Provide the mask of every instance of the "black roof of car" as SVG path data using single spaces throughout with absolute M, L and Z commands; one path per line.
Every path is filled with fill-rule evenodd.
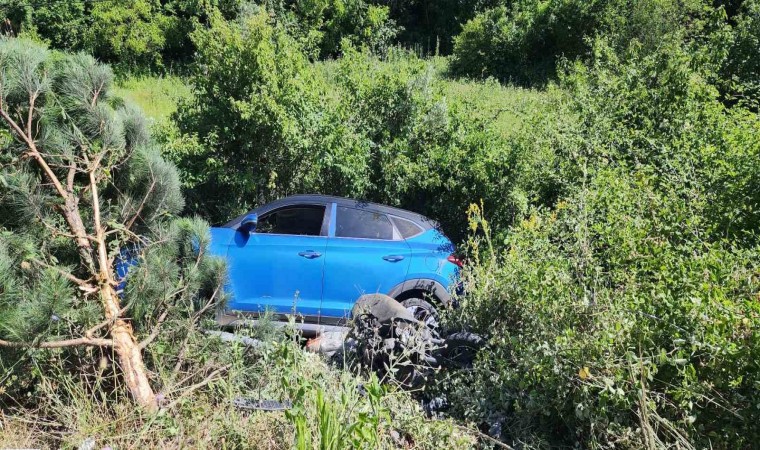
M 299 204 L 324 204 L 335 203 L 340 206 L 362 209 L 391 215 L 413 221 L 425 230 L 437 228 L 438 224 L 434 221 L 421 214 L 399 208 L 384 205 L 361 200 L 334 196 L 314 194 L 298 194 L 279 199 L 256 208 L 238 217 L 223 225 L 223 227 L 232 228 L 236 228 L 247 214 L 255 213 L 261 215 L 276 209 L 287 206 Z

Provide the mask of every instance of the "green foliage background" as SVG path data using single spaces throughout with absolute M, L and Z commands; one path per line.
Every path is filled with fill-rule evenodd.
M 122 4 L 58 3 L 33 9 L 20 0 L 1 4 L 15 31 L 56 47 L 85 51 L 114 64 L 125 78 L 124 90 L 149 91 L 160 84 L 138 74 L 178 74 L 159 83 L 179 91 L 177 104 L 160 104 L 153 130 L 164 156 L 176 164 L 186 200 L 184 211 L 220 223 L 257 205 L 292 193 L 313 192 L 357 197 L 416 210 L 436 219 L 469 257 L 464 275 L 468 290 L 460 309 L 447 312 L 447 327 L 478 330 L 490 341 L 471 370 L 442 374 L 431 390 L 447 395 L 452 405 L 448 415 L 470 422 L 515 447 L 642 448 L 751 448 L 760 437 L 758 385 L 760 166 L 758 103 L 760 80 L 760 4 L 757 0 L 713 1 L 696 0 L 592 1 L 561 0 L 425 1 L 314 0 L 310 1 L 135 1 Z M 2 281 L 9 294 L 16 282 L 9 276 Z

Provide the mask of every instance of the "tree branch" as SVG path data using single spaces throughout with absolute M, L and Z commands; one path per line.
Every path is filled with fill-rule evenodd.
M 92 266 L 92 259 L 90 253 L 91 249 L 83 223 L 77 207 L 76 198 L 66 190 L 45 159 L 38 150 L 34 141 L 31 135 L 31 123 L 27 124 L 30 133 L 28 136 L 21 127 L 13 120 L 5 109 L 3 104 L 0 101 L 0 116 L 26 145 L 28 149 L 28 155 L 33 157 L 42 170 L 46 177 L 54 186 L 56 191 L 63 200 L 65 204 L 60 210 L 71 231 L 76 237 L 77 244 L 80 250 L 80 254 L 88 266 Z M 33 100 L 29 115 L 32 118 L 33 106 Z M 32 95 L 32 99 L 37 98 Z
M 58 348 L 62 348 L 85 345 L 105 347 L 103 346 L 113 346 L 115 345 L 113 341 L 109 339 L 81 337 L 73 339 L 54 341 L 47 341 L 39 343 L 23 342 L 16 342 L 0 340 L 0 347 L 13 348 L 43 348 L 47 349 Z
M 30 93 L 29 103 L 29 107 L 27 121 L 27 135 L 29 139 L 33 141 L 32 138 L 33 135 L 32 132 L 33 117 L 34 107 L 37 97 L 38 93 L 36 90 L 34 93 Z
M 42 261 L 35 259 L 31 261 L 40 266 L 47 268 L 53 269 L 65 278 L 69 280 L 78 285 L 90 288 L 95 288 L 92 284 L 85 280 L 79 278 L 57 267 L 48 264 Z
M 150 195 L 155 187 L 156 181 L 154 178 L 148 190 L 142 200 L 137 210 L 131 219 L 127 222 L 126 226 L 127 230 L 131 228 L 136 220 L 140 215 Z
M 114 320 L 107 319 L 97 324 L 85 331 L 84 336 L 88 338 L 92 338 L 92 335 L 97 331 L 105 327 L 114 323 Z M 127 311 L 129 307 L 128 306 L 121 309 L 119 313 L 119 317 Z
M 101 82 L 100 86 L 95 90 L 91 103 L 91 107 L 94 108 L 96 104 L 101 91 L 102 91 L 103 87 L 103 83 Z
M 232 365 L 226 365 L 211 372 L 205 379 L 200 382 L 190 386 L 185 390 L 175 399 L 171 403 L 166 406 L 166 409 L 170 409 L 179 402 L 182 398 L 200 388 L 216 380 L 219 375 L 223 372 L 229 369 Z
M 67 188 L 69 192 L 73 194 L 74 188 L 74 184 L 77 166 L 74 162 L 72 162 L 69 167 L 69 169 L 67 177 Z
M 187 351 L 189 340 L 191 335 L 189 332 L 185 337 L 181 345 L 180 350 L 178 354 L 173 373 L 178 373 L 184 361 L 184 357 Z M 221 286 L 217 286 L 211 296 L 207 304 L 192 316 L 190 322 L 190 328 L 194 327 L 196 323 L 202 314 L 208 310 L 214 302 L 214 300 L 219 291 L 220 287 Z
M 144 339 L 138 344 L 138 348 L 141 350 L 145 349 L 148 345 L 156 339 L 160 333 L 161 326 L 163 322 L 164 322 L 168 315 L 169 310 L 167 309 L 160 315 L 152 331 L 149 336 Z
M 53 183 L 60 196 L 65 199 L 67 198 L 67 194 L 57 177 L 37 149 L 35 142 L 32 140 L 31 135 L 27 135 L 23 130 L 8 114 L 4 108 L 0 108 L 0 115 L 24 142 L 27 146 L 29 150 L 29 154 L 36 160 L 49 180 Z M 31 125 L 28 126 L 31 130 Z
M 105 240 L 104 229 L 102 228 L 98 190 L 95 174 L 99 165 L 102 154 L 100 154 L 95 160 L 89 170 L 90 188 L 92 197 L 93 217 L 98 256 L 99 269 L 99 273 L 102 278 L 101 282 L 105 282 L 110 281 L 111 274 L 108 271 L 108 264 L 107 249 Z M 113 310 L 113 315 L 116 316 L 119 312 Z

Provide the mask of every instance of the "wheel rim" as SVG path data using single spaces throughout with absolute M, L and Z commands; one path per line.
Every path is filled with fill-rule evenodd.
M 415 319 L 423 323 L 430 328 L 436 328 L 438 324 L 437 320 L 434 314 L 429 310 L 421 306 L 415 305 L 407 306 L 407 310 L 415 317 Z

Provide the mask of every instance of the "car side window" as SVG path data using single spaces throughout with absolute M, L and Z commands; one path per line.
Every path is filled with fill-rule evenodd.
M 348 207 L 338 206 L 336 220 L 336 237 L 390 240 L 394 240 L 394 228 L 387 216 L 384 214 L 366 210 L 362 210 Z
M 404 239 L 407 239 L 416 236 L 424 231 L 420 226 L 409 220 L 400 218 L 399 217 L 391 216 L 391 219 L 399 232 Z
M 325 206 L 319 205 L 300 205 L 281 208 L 263 215 L 258 221 L 255 233 L 276 234 L 319 236 L 322 228 L 322 224 L 325 210 Z

